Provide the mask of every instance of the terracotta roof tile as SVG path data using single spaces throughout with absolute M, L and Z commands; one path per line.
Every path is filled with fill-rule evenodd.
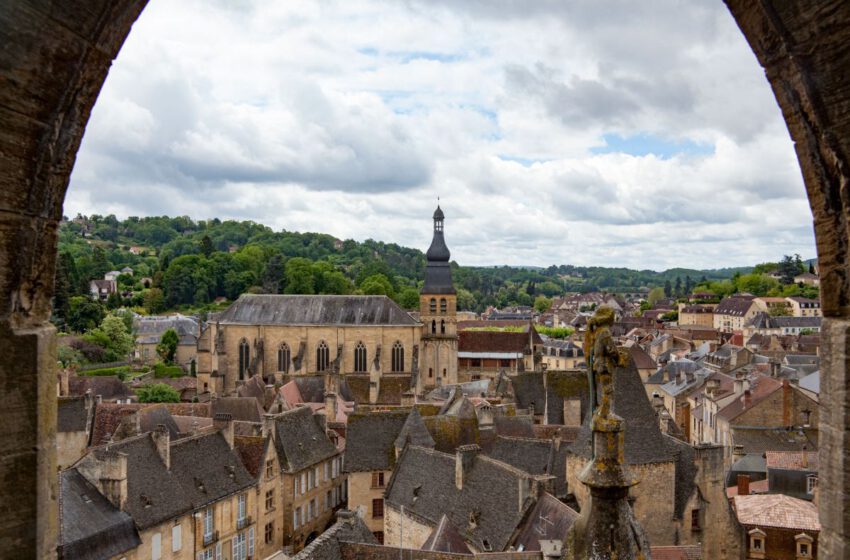
M 819 522 L 817 506 L 811 502 L 780 494 L 766 494 L 758 495 L 735 496 L 733 504 L 738 520 L 741 524 L 749 526 L 768 527 L 809 531 L 820 531 L 821 527 Z
M 804 452 L 788 451 L 766 451 L 766 462 L 767 468 L 790 470 L 818 471 L 818 453 L 811 451 Z M 805 454 L 806 463 L 804 466 L 804 455 Z

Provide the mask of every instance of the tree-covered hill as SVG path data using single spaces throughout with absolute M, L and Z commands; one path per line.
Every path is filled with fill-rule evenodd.
M 133 306 L 153 313 L 172 309 L 195 310 L 212 309 L 217 298 L 232 300 L 244 292 L 285 293 L 360 293 L 389 295 L 408 308 L 416 308 L 425 265 L 424 254 L 419 250 L 377 241 L 340 240 L 326 234 L 277 231 L 255 222 L 210 220 L 196 222 L 187 217 L 131 217 L 120 221 L 114 216 L 91 215 L 67 219 L 61 224 L 57 284 L 56 313 L 60 326 L 72 315 L 72 298 L 88 295 L 89 280 L 101 278 L 108 271 L 131 267 L 135 273 L 118 277 L 121 296 L 115 296 L 108 302 L 110 306 Z M 452 263 L 460 308 L 481 311 L 488 306 L 531 305 L 539 296 L 552 297 L 570 291 L 632 292 L 672 282 L 693 287 L 701 282 L 725 280 L 751 269 L 690 270 L 676 269 L 661 272 L 602 267 L 552 266 L 545 268 L 521 267 L 465 267 Z

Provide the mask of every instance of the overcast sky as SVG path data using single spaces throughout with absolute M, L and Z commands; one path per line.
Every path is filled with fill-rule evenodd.
M 814 257 L 812 221 L 791 141 L 764 74 L 722 2 L 585 2 L 494 0 L 391 1 L 153 0 L 135 25 L 111 71 L 93 113 L 73 172 L 65 214 L 182 215 L 253 220 L 278 230 L 326 232 L 340 238 L 373 239 L 426 249 L 430 240 L 431 217 L 438 195 L 445 213 L 447 243 L 459 264 L 596 265 L 662 269 L 677 266 L 708 268 L 754 264 L 793 253 Z

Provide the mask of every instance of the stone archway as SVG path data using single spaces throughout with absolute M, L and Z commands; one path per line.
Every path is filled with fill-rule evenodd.
M 111 64 L 147 0 L 20 0 L 0 3 L 0 175 L 0 397 L 4 406 L 4 429 L 0 435 L 0 557 L 51 557 L 57 540 L 55 429 L 55 333 L 49 322 L 58 229 L 66 188 L 88 118 Z M 850 90 L 845 79 L 849 74 L 850 4 L 840 0 L 796 4 L 779 0 L 725 0 L 765 71 L 794 141 L 813 214 L 821 274 L 824 345 L 820 456 L 821 474 L 821 557 L 838 559 L 850 556 L 850 508 L 846 490 L 850 487 L 850 381 L 845 367 L 850 353 L 850 232 L 848 228 L 850 161 Z

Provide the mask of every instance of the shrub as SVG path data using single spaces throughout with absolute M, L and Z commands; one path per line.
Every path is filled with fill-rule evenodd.
M 184 376 L 185 374 L 180 366 L 169 366 L 163 363 L 156 363 L 154 366 L 154 378 L 175 378 Z
M 180 402 L 180 395 L 177 390 L 165 384 L 155 384 L 139 388 L 136 391 L 140 403 L 175 403 Z

